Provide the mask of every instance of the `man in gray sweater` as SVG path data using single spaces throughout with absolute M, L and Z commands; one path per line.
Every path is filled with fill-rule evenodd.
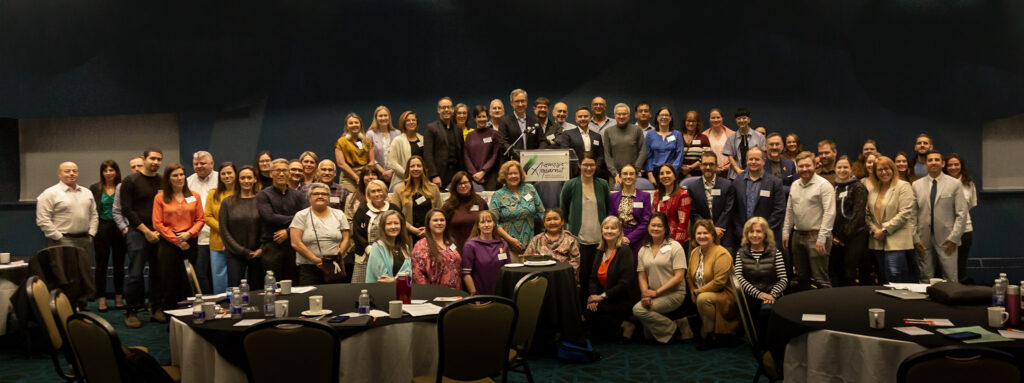
M 639 172 L 643 167 L 646 157 L 646 143 L 644 137 L 644 132 L 639 126 L 629 123 L 630 113 L 630 107 L 623 103 L 618 103 L 614 109 L 615 125 L 608 127 L 601 132 L 602 138 L 605 143 L 605 162 L 610 175 L 609 182 L 615 189 L 620 188 L 619 169 L 626 164 L 632 164 Z M 645 175 L 637 174 L 637 189 L 649 190 L 654 188 Z

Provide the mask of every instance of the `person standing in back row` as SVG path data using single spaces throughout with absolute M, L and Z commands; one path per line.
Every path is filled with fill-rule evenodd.
M 257 194 L 256 201 L 262 227 L 261 236 L 260 257 L 265 270 L 273 271 L 278 280 L 295 280 L 297 276 L 297 267 L 295 263 L 295 252 L 289 240 L 289 228 L 296 212 L 308 207 L 308 201 L 299 191 L 288 186 L 288 161 L 283 159 L 275 159 L 272 163 L 271 175 L 273 179 L 273 185 L 262 190 Z M 249 282 L 252 288 L 262 288 L 262 282 L 257 280 Z
M 961 237 L 966 227 L 968 206 L 967 201 L 961 189 L 960 181 L 942 172 L 945 163 L 940 152 L 930 150 L 925 153 L 925 162 L 928 172 L 925 176 L 913 182 L 912 187 L 916 198 L 916 232 L 914 236 L 914 245 L 919 254 L 920 278 L 921 283 L 927 283 L 934 275 L 936 261 L 941 267 L 943 278 L 951 282 L 959 281 L 957 266 L 957 248 L 961 243 Z
M 828 272 L 828 257 L 831 246 L 831 233 L 835 218 L 835 191 L 831 183 L 814 172 L 814 155 L 809 152 L 803 152 L 796 157 L 796 164 L 799 179 L 792 184 L 784 221 L 782 239 L 784 248 L 789 248 L 791 237 L 793 245 L 791 249 L 797 282 L 804 287 L 809 287 L 811 282 L 820 287 L 832 287 Z
M 84 259 L 80 259 L 80 268 L 84 271 L 88 270 L 93 258 L 93 241 L 98 229 L 98 214 L 94 197 L 89 189 L 77 184 L 78 176 L 78 165 L 72 162 L 64 162 L 59 165 L 58 172 L 59 182 L 43 191 L 37 198 L 36 215 L 36 223 L 46 236 L 48 246 L 73 246 L 82 249 L 88 256 Z M 95 294 L 95 285 L 91 274 L 86 273 L 83 277 L 86 289 L 79 297 L 80 301 L 75 303 L 79 307 L 84 307 Z
M 163 157 L 161 150 L 149 148 L 143 152 L 144 166 L 140 171 L 125 178 L 120 189 L 121 196 L 122 212 L 130 223 L 126 238 L 127 255 L 129 264 L 129 272 L 125 282 L 126 298 L 125 325 L 129 328 L 138 328 L 142 326 L 135 313 L 145 307 L 146 285 L 143 274 L 147 263 L 149 264 L 149 299 L 151 306 L 151 321 L 166 322 L 166 317 L 160 309 L 162 298 L 160 266 L 157 260 L 157 244 L 160 238 L 159 234 L 153 227 L 152 218 L 154 197 L 162 188 L 162 182 L 158 173 Z

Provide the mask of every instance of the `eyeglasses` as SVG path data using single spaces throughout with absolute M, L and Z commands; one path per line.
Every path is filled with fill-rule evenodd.
M 274 173 L 286 173 L 290 170 L 286 169 L 272 169 L 271 172 Z
M 314 192 L 309 195 L 316 197 L 323 197 L 331 195 L 329 194 L 331 193 L 321 192 Z

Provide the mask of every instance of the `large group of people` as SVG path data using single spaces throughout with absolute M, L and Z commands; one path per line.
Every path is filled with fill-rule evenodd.
M 652 108 L 649 103 L 615 104 L 609 117 L 604 97 L 574 109 L 575 126 L 565 103 L 535 98 L 532 115 L 527 113 L 528 94 L 520 89 L 510 92 L 511 113 L 506 114 L 501 100 L 472 107 L 443 98 L 437 103 L 438 118 L 420 130 L 416 113 L 405 111 L 393 125 L 390 110 L 382 105 L 374 110 L 369 129 L 356 112 L 346 115 L 332 161 L 307 150 L 292 160 L 260 151 L 253 166 L 215 165 L 212 153 L 200 151 L 193 155 L 193 175 L 175 163 L 160 172 L 163 156 L 159 149 L 147 149 L 129 162 L 132 173 L 123 178 L 115 160 L 100 164 L 101 180 L 87 189 L 77 184 L 78 165 L 68 161 L 59 165 L 59 182 L 38 197 L 37 222 L 51 244 L 75 245 L 95 252 L 98 308 L 106 311 L 106 264 L 113 259 L 115 307 L 125 306 L 127 327 L 142 326 L 136 314 L 148 307 L 153 321 L 165 321 L 159 309 L 172 306 L 190 294 L 182 259 L 194 265 L 202 291 L 219 292 L 246 280 L 259 289 L 266 271 L 301 285 L 335 282 L 388 283 L 405 274 L 415 283 L 441 285 L 478 294 L 492 294 L 502 265 L 536 256 L 571 264 L 591 328 L 629 337 L 639 323 L 645 334 L 659 342 L 669 342 L 682 325 L 669 314 L 690 306 L 701 345 L 714 346 L 717 336 L 735 331 L 739 320 L 734 289 L 745 296 L 752 313 L 762 315 L 783 293 L 844 285 L 926 281 L 934 277 L 963 281 L 971 239 L 970 208 L 978 203 L 973 182 L 961 155 L 936 151 L 925 133 L 916 138 L 913 154 L 883 155 L 877 142 L 866 139 L 856 157 L 837 156 L 836 143 L 827 139 L 817 142 L 816 153 L 804 150 L 799 137 L 753 126 L 751 111 L 741 108 L 735 112 L 736 130 L 727 127 L 722 110 L 710 109 L 706 123 L 698 111 L 686 111 L 678 129 L 669 107 Z M 570 149 L 575 153 L 569 180 L 530 182 L 517 153 L 534 149 Z M 148 294 L 141 275 L 148 263 L 150 280 Z

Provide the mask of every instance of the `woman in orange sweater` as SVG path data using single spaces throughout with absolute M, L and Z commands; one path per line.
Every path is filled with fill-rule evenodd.
M 152 219 L 154 227 L 161 236 L 158 246 L 157 255 L 161 277 L 161 286 L 164 298 L 163 308 L 175 308 L 178 302 L 192 294 L 188 283 L 183 260 L 187 260 L 191 263 L 195 263 L 197 252 L 196 238 L 204 225 L 204 214 L 201 197 L 198 193 L 189 190 L 183 166 L 177 163 L 169 166 L 163 174 L 162 189 L 154 198 Z

